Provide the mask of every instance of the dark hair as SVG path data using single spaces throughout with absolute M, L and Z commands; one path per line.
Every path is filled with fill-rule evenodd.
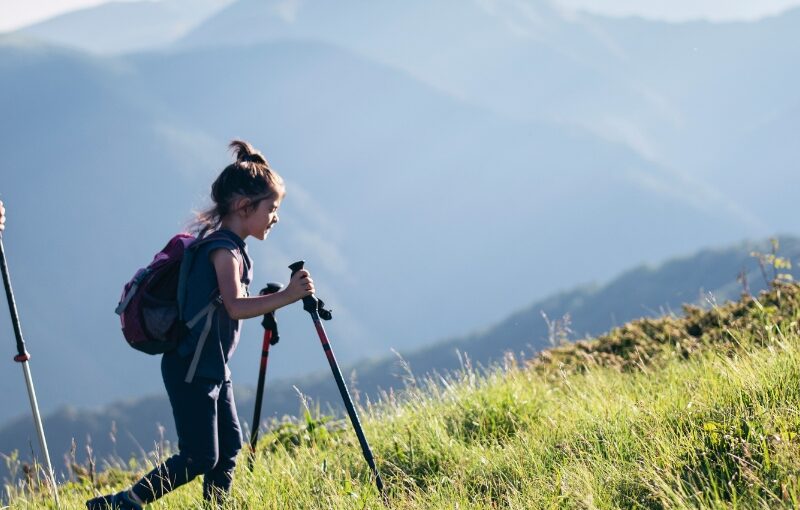
M 218 229 L 223 218 L 231 212 L 233 203 L 240 198 L 251 198 L 251 203 L 247 206 L 255 208 L 261 200 L 277 197 L 282 197 L 285 193 L 285 188 L 283 180 L 275 171 L 271 169 L 265 157 L 250 144 L 241 140 L 234 140 L 228 145 L 235 157 L 235 162 L 227 166 L 220 174 L 211 186 L 211 197 L 214 203 L 212 207 L 198 213 L 190 228 L 201 237 L 207 233 Z

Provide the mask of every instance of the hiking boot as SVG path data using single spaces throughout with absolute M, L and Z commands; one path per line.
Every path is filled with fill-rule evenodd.
M 116 494 L 103 496 L 89 500 L 86 503 L 87 510 L 141 510 L 144 508 L 130 498 L 127 491 L 123 491 Z

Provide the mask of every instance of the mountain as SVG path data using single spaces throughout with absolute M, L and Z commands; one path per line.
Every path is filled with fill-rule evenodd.
M 352 0 L 341 5 L 319 0 L 291 2 L 240 0 L 206 20 L 175 44 L 179 47 L 242 45 L 285 38 L 319 40 L 340 46 L 404 70 L 422 80 L 470 102 L 517 119 L 557 121 L 586 128 L 601 138 L 623 143 L 671 173 L 703 201 L 748 223 L 758 234 L 794 228 L 784 208 L 776 212 L 773 200 L 751 202 L 749 189 L 729 184 L 748 182 L 753 166 L 735 158 L 738 149 L 754 131 L 773 141 L 759 164 L 769 169 L 791 158 L 793 144 L 786 141 L 781 124 L 772 121 L 800 105 L 800 72 L 789 64 L 800 59 L 800 46 L 791 43 L 800 27 L 800 8 L 754 22 L 699 22 L 673 23 L 562 12 L 547 1 L 518 2 L 502 0 L 493 2 L 443 0 L 436 2 L 411 1 L 395 4 Z M 232 28 L 244 25 L 253 19 L 266 29 L 259 31 L 237 31 Z
M 152 252 L 177 225 L 151 226 L 157 217 L 179 218 L 184 210 L 197 191 L 188 178 L 196 161 L 172 157 L 181 148 L 163 133 L 179 128 L 153 110 L 138 91 L 125 85 L 133 71 L 125 65 L 12 37 L 4 37 L 0 43 L 0 87 L 5 93 L 0 100 L 3 153 L 0 157 L 4 201 L 8 208 L 9 226 L 3 238 L 24 334 L 32 354 L 32 369 L 43 409 L 49 410 L 68 402 L 94 402 L 99 396 L 124 392 L 131 382 L 121 381 L 114 360 L 125 359 L 129 373 L 146 372 L 146 359 L 124 357 L 124 345 L 108 340 L 120 335 L 112 310 L 129 272 L 152 256 Z M 9 391 L 0 414 L 4 420 L 27 408 L 27 396 L 18 370 L 0 370 L 0 384 Z M 0 328 L 11 331 L 7 313 L 0 314 Z M 126 204 L 124 198 L 135 200 L 135 208 Z
M 624 74 L 608 72 L 619 58 L 602 37 L 546 0 L 523 3 L 505 0 L 491 2 L 447 0 L 431 2 L 416 0 L 399 3 L 358 0 L 336 3 L 319 0 L 308 0 L 289 3 L 275 0 L 238 0 L 202 23 L 175 44 L 177 48 L 240 46 L 285 39 L 322 41 L 342 47 L 403 70 L 422 80 L 454 95 L 514 118 L 559 120 L 574 119 L 579 114 L 585 120 L 590 111 L 589 98 L 598 107 L 614 109 L 624 107 L 657 114 L 657 105 Z M 264 28 L 256 31 L 236 30 L 251 23 Z
M 636 18 L 614 19 L 599 17 L 586 17 L 586 23 L 605 36 L 624 57 L 611 72 L 627 74 L 644 88 L 656 92 L 663 103 L 673 114 L 672 122 L 662 123 L 643 118 L 653 139 L 660 140 L 658 152 L 673 166 L 716 178 L 714 163 L 726 158 L 752 131 L 765 128 L 771 120 L 796 107 L 800 100 L 797 90 L 800 79 L 800 72 L 785 63 L 800 59 L 800 47 L 790 43 L 800 26 L 800 9 L 793 10 L 755 22 L 718 23 L 698 22 L 673 24 L 648 21 Z M 732 182 L 748 175 L 747 166 L 741 165 L 734 169 L 728 167 L 726 176 Z M 779 138 L 782 133 L 778 125 L 771 135 Z M 791 148 L 783 145 L 777 148 L 779 153 Z M 744 196 L 736 194 L 735 199 L 740 200 Z M 772 214 L 764 218 L 775 219 Z
M 91 7 L 69 12 L 20 29 L 17 33 L 39 39 L 52 44 L 104 55 L 124 53 L 162 47 L 175 41 L 228 4 L 231 0 L 146 0 L 142 1 L 114 1 Z
M 692 256 L 676 259 L 657 266 L 637 268 L 626 272 L 604 285 L 594 285 L 556 294 L 521 309 L 497 324 L 467 336 L 446 341 L 418 350 L 401 350 L 403 360 L 393 357 L 343 367 L 353 394 L 363 402 L 379 398 L 380 390 L 398 389 L 433 372 L 443 373 L 458 370 L 467 358 L 475 367 L 501 361 L 505 352 L 523 353 L 524 358 L 549 346 L 550 333 L 541 313 L 556 321 L 569 313 L 572 340 L 598 335 L 630 320 L 679 312 L 682 303 L 697 303 L 705 306 L 738 297 L 743 288 L 735 276 L 741 272 L 746 273 L 749 291 L 756 294 L 765 284 L 756 260 L 750 255 L 752 251 L 770 252 L 769 243 L 744 243 L 729 248 L 704 250 Z M 49 443 L 56 459 L 69 450 L 73 437 L 80 445 L 79 458 L 83 455 L 84 438 L 90 437 L 93 450 L 100 459 L 113 455 L 123 458 L 151 450 L 154 441 L 175 440 L 169 405 L 165 396 L 152 396 L 141 399 L 119 402 L 95 411 L 67 406 L 45 417 Z M 312 408 L 319 405 L 323 412 L 340 408 L 340 397 L 329 372 L 301 379 L 276 379 L 270 370 L 266 385 L 264 418 L 299 414 L 302 409 L 297 391 L 303 392 Z M 0 428 L 0 452 L 23 449 L 34 436 L 29 417 L 23 416 Z M 251 423 L 254 395 L 252 387 L 239 386 L 236 396 L 242 422 Z M 800 259 L 800 238 L 781 238 L 779 254 L 793 261 Z M 284 343 L 280 343 L 271 350 L 271 363 L 285 359 Z
M 495 321 L 521 301 L 556 290 L 565 281 L 586 281 L 668 253 L 743 236 L 747 226 L 697 199 L 669 173 L 625 149 L 576 128 L 545 122 L 519 122 L 460 101 L 399 71 L 324 43 L 286 42 L 105 58 L 51 47 L 15 36 L 3 38 L 0 48 L 0 86 L 4 91 L 0 164 L 10 220 L 5 239 L 24 330 L 29 342 L 41 405 L 47 413 L 66 403 L 85 407 L 158 390 L 158 362 L 133 353 L 122 343 L 114 310 L 122 285 L 191 217 L 190 208 L 203 206 L 210 181 L 228 160 L 223 150 L 228 140 L 239 135 L 260 146 L 288 182 L 289 194 L 282 210 L 282 223 L 266 247 L 251 242 L 258 282 L 287 280 L 289 262 L 305 257 L 315 275 L 320 295 L 333 306 L 338 321 L 331 332 L 343 362 L 389 354 L 391 348 L 409 349 Z M 323 357 L 318 357 L 309 321 L 298 308 L 281 312 L 287 362 L 276 365 L 274 375 L 283 377 L 327 369 Z M 22 379 L 12 370 L 0 373 L 10 398 L 0 413 L 3 421 L 28 409 Z M 258 356 L 258 341 L 245 340 L 232 368 L 249 384 L 256 378 L 249 361 Z M 261 337 L 255 320 L 244 328 L 244 339 Z
M 202 48 L 246 46 L 267 41 L 302 40 L 332 44 L 399 69 L 447 93 L 506 116 L 525 121 L 542 120 L 578 125 L 602 138 L 624 144 L 669 172 L 696 196 L 695 200 L 724 211 L 750 226 L 749 236 L 792 229 L 791 216 L 772 207 L 773 201 L 750 202 L 750 189 L 730 183 L 747 182 L 751 167 L 734 154 L 755 131 L 774 141 L 760 163 L 766 168 L 781 167 L 781 161 L 791 160 L 792 144 L 784 141 L 780 123 L 773 120 L 800 105 L 800 74 L 788 63 L 798 60 L 800 49 L 791 42 L 800 26 L 800 8 L 754 22 L 698 22 L 670 23 L 634 18 L 617 18 L 564 11 L 547 0 L 529 2 L 465 0 L 411 1 L 399 3 L 352 0 L 336 3 L 320 0 L 238 0 L 195 8 L 173 1 L 114 4 L 106 9 L 126 12 L 106 16 L 100 7 L 58 19 L 61 30 L 95 39 L 94 47 L 115 48 L 114 37 L 126 32 L 119 25 L 136 32 L 136 42 L 150 41 L 149 47 Z M 148 12 L 169 7 L 175 16 L 196 16 L 180 36 L 165 38 L 143 33 L 152 23 L 111 23 L 107 19 L 170 18 Z M 46 24 L 34 34 L 57 42 L 57 29 Z M 107 34 L 97 33 L 103 27 L 116 27 Z M 719 173 L 725 175 L 727 184 L 719 184 Z
M 621 245 L 634 241 L 653 254 L 678 248 L 674 243 L 703 244 L 710 229 L 695 230 L 698 216 L 711 223 L 716 236 L 744 228 L 737 220 L 697 202 L 691 192 L 667 172 L 620 146 L 609 144 L 582 131 L 550 123 L 514 121 L 470 105 L 436 91 L 391 68 L 380 66 L 334 47 L 308 42 L 278 42 L 243 47 L 204 49 L 168 55 L 131 57 L 130 61 L 154 82 L 141 82 L 187 122 L 217 136 L 240 131 L 255 139 L 271 140 L 276 167 L 301 185 L 319 207 L 327 225 L 314 227 L 322 245 L 337 247 L 336 259 L 347 262 L 337 268 L 336 292 L 349 295 L 347 310 L 359 310 L 363 327 L 392 336 L 381 341 L 393 346 L 444 336 L 439 317 L 463 315 L 465 329 L 478 325 L 469 312 L 470 305 L 494 317 L 528 294 L 524 289 L 509 289 L 495 276 L 505 263 L 509 248 L 520 261 L 547 258 L 539 242 L 561 247 L 576 238 L 599 248 L 589 264 L 560 253 L 558 262 L 582 274 L 588 269 L 621 265 L 629 252 L 605 256 L 602 232 L 612 232 Z M 554 289 L 559 283 L 536 264 L 513 267 L 519 280 Z M 414 302 L 414 320 L 369 292 L 366 278 L 378 278 L 391 303 Z M 489 302 L 466 304 L 475 280 L 485 281 L 485 296 L 493 296 Z M 457 297 L 445 301 L 439 293 L 425 292 L 432 269 L 449 294 Z M 659 230 L 668 225 L 682 225 L 680 239 L 665 241 Z M 247 81 L 230 80 L 242 68 L 250 69 Z M 291 208 L 283 215 L 290 220 L 295 215 Z M 253 93 L 251 83 L 260 84 Z

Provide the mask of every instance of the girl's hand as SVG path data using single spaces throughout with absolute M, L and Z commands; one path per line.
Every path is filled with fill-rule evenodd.
M 315 291 L 313 282 L 308 271 L 304 269 L 294 274 L 285 290 L 283 291 L 291 300 L 291 302 L 295 302 L 307 296 L 312 295 Z
M 260 316 L 297 301 L 314 293 L 313 281 L 306 270 L 299 271 L 293 275 L 287 287 L 282 291 L 269 295 L 249 297 L 244 296 L 239 281 L 239 263 L 233 252 L 224 248 L 219 248 L 211 251 L 210 258 L 215 268 L 219 289 L 223 304 L 230 318 L 236 320 L 246 319 Z
M 5 210 L 2 201 L 0 201 L 0 231 L 1 233 L 4 229 L 5 217 Z

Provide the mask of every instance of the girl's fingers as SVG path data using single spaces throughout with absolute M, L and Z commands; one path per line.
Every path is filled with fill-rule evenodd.
M 314 294 L 315 290 L 313 280 L 310 276 L 310 274 L 307 270 L 303 269 L 294 274 L 293 280 L 299 288 L 302 293 L 303 297 Z
M 298 272 L 294 274 L 293 279 L 299 280 L 307 277 L 310 275 L 308 271 L 304 269 L 303 269 L 298 271 Z

